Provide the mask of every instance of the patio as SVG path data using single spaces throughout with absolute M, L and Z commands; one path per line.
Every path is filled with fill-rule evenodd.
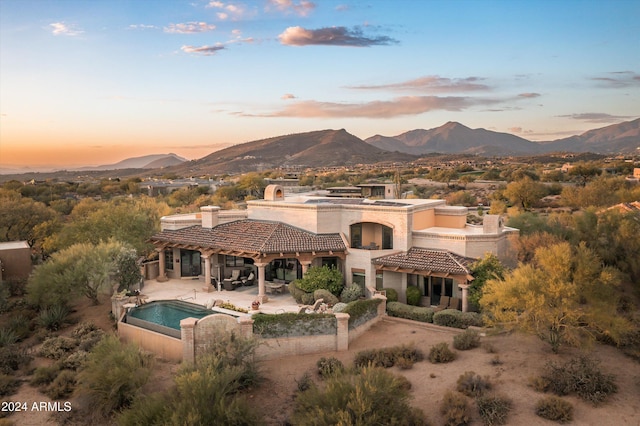
M 203 291 L 204 283 L 197 279 L 170 279 L 164 282 L 153 280 L 145 280 L 141 293 L 149 298 L 145 301 L 178 299 L 204 306 L 211 300 L 220 299 L 233 304 L 238 307 L 250 310 L 252 302 L 258 298 L 258 285 L 248 286 L 241 286 L 232 291 L 222 289 L 221 291 L 213 290 L 209 292 Z M 299 311 L 299 306 L 289 293 L 284 291 L 269 293 L 268 302 L 260 305 L 260 311 L 264 313 L 272 313 L 295 312 Z

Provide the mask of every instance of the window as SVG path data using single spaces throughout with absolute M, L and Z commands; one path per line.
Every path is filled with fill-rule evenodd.
M 377 270 L 376 273 L 376 290 L 382 290 L 383 288 L 383 271 L 381 270 Z
M 353 269 L 352 272 L 352 283 L 354 284 L 358 284 L 364 292 L 365 289 L 366 277 L 364 270 L 359 270 Z
M 174 264 L 174 260 L 173 249 L 171 248 L 168 250 L 164 250 L 165 262 L 165 268 L 170 270 L 174 270 L 173 262 Z
M 359 223 L 357 224 L 351 225 L 350 229 L 351 237 L 351 248 L 360 248 L 362 245 L 362 225 L 363 224 Z
M 337 258 L 335 257 L 323 257 L 321 261 L 321 265 L 330 268 L 337 268 L 338 266 Z
M 383 225 L 382 228 L 382 249 L 392 249 L 393 247 L 393 232 L 392 228 Z
M 225 265 L 228 267 L 244 266 L 245 262 L 245 260 L 243 257 L 239 257 L 227 255 L 225 257 Z

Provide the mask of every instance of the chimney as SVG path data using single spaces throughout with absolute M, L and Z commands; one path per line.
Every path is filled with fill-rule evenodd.
M 218 225 L 219 221 L 219 213 L 220 207 L 216 206 L 202 206 L 201 209 L 202 227 L 210 229 Z
M 485 214 L 483 217 L 483 233 L 488 234 L 496 234 L 502 231 L 503 226 L 502 219 L 499 215 L 493 215 Z

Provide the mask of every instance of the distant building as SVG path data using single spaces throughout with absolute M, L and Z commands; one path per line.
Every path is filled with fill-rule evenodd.
M 5 280 L 26 280 L 29 276 L 32 270 L 31 249 L 27 241 L 16 241 L 12 242 L 0 242 L 0 281 Z

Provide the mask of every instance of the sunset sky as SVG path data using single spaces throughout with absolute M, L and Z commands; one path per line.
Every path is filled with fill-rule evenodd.
M 455 0 L 357 1 L 307 0 L 233 1 L 178 0 L 0 0 L 0 166 L 52 166 L 64 167 L 109 164 L 131 157 L 172 152 L 193 160 L 229 145 L 275 136 L 315 130 L 343 128 L 362 139 L 378 134 L 393 136 L 409 130 L 434 128 L 450 121 L 518 135 L 531 140 L 551 140 L 640 117 L 640 0 L 532 0 Z

